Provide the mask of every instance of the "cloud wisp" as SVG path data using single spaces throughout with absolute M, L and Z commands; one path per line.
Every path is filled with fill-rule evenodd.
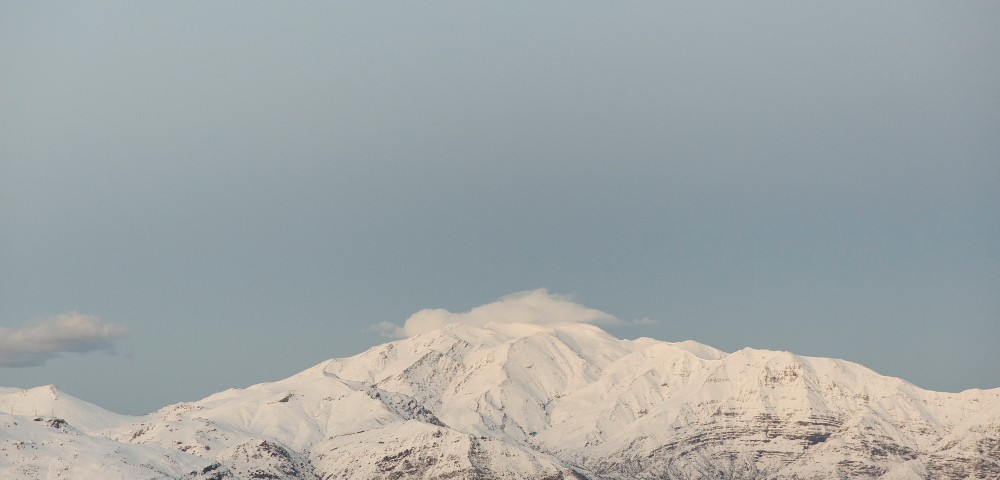
M 444 309 L 424 309 L 410 316 L 402 326 L 388 322 L 382 322 L 372 327 L 384 336 L 395 338 L 406 338 L 444 327 L 449 324 L 458 322 L 475 325 L 485 325 L 492 322 L 544 324 L 567 323 L 584 323 L 608 325 L 620 325 L 624 322 L 611 314 L 575 303 L 569 297 L 551 294 L 545 288 L 515 293 L 501 298 L 494 302 L 473 308 L 467 312 L 454 312 Z
M 19 328 L 7 328 L 0 326 L 0 367 L 20 367 L 39 366 L 65 352 L 84 353 L 99 351 L 114 352 L 115 342 L 125 335 L 125 328 L 119 325 L 103 323 L 98 317 L 71 312 L 53 316 Z

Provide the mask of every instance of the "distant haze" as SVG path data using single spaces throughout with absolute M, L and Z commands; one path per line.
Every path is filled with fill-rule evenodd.
M 120 413 L 140 413 L 221 390 L 281 378 L 326 359 L 352 355 L 389 338 L 518 292 L 540 292 L 607 316 L 601 326 L 617 336 L 697 341 L 731 352 L 747 346 L 848 359 L 933 390 L 1000 387 L 1000 28 L 1000 3 L 884 2 L 807 3 L 525 2 L 486 3 L 6 2 L 0 9 L 0 387 L 51 385 Z

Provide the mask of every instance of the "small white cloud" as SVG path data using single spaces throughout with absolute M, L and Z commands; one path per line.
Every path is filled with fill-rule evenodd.
M 385 336 L 400 338 L 410 337 L 444 327 L 449 324 L 458 322 L 475 325 L 483 325 L 493 322 L 542 324 L 565 323 L 583 323 L 619 325 L 623 322 L 610 314 L 575 303 L 569 297 L 551 294 L 545 288 L 517 293 L 503 297 L 496 301 L 474 308 L 467 312 L 452 312 L 445 309 L 424 309 L 410 316 L 401 327 L 385 321 L 371 327 Z
M 65 352 L 82 353 L 101 351 L 114 352 L 114 343 L 125 334 L 125 328 L 119 325 L 103 323 L 98 317 L 72 312 L 68 312 L 63 314 L 41 320 L 20 328 L 8 328 L 0 327 L 0 367 L 24 367 L 41 365 Z
M 379 333 L 382 337 L 396 338 L 399 334 L 400 329 L 401 331 L 401 326 L 385 321 L 369 326 L 369 330 Z
M 629 322 L 634 325 L 652 325 L 660 323 L 658 320 L 655 320 L 648 317 L 643 317 L 643 318 L 631 320 L 633 321 Z

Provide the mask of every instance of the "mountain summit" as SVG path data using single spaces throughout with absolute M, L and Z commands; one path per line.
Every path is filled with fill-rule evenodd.
M 140 418 L 114 415 L 52 389 L 58 411 L 26 414 L 32 398 L 49 396 L 46 391 L 1 389 L 0 477 L 20 478 L 374 479 L 445 478 L 464 479 L 517 478 L 552 479 L 715 478 L 768 479 L 871 478 L 1000 478 L 1000 389 L 944 393 L 928 391 L 846 361 L 751 349 L 728 353 L 694 342 L 670 343 L 647 338 L 619 340 L 593 324 L 576 323 L 459 322 L 381 345 L 349 358 L 329 360 L 284 380 L 224 391 L 196 402 L 172 405 Z M 103 465 L 93 475 L 84 465 Z

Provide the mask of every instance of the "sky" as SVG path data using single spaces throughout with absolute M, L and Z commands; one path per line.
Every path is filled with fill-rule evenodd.
M 1000 31 L 997 2 L 551 2 L 2 2 L 0 14 L 0 385 L 24 388 L 50 384 L 116 412 L 138 414 L 226 389 L 283 378 L 329 358 L 349 356 L 447 317 L 478 319 L 499 298 L 555 299 L 622 338 L 692 339 L 729 352 L 749 347 L 847 359 L 936 391 L 1000 387 Z

